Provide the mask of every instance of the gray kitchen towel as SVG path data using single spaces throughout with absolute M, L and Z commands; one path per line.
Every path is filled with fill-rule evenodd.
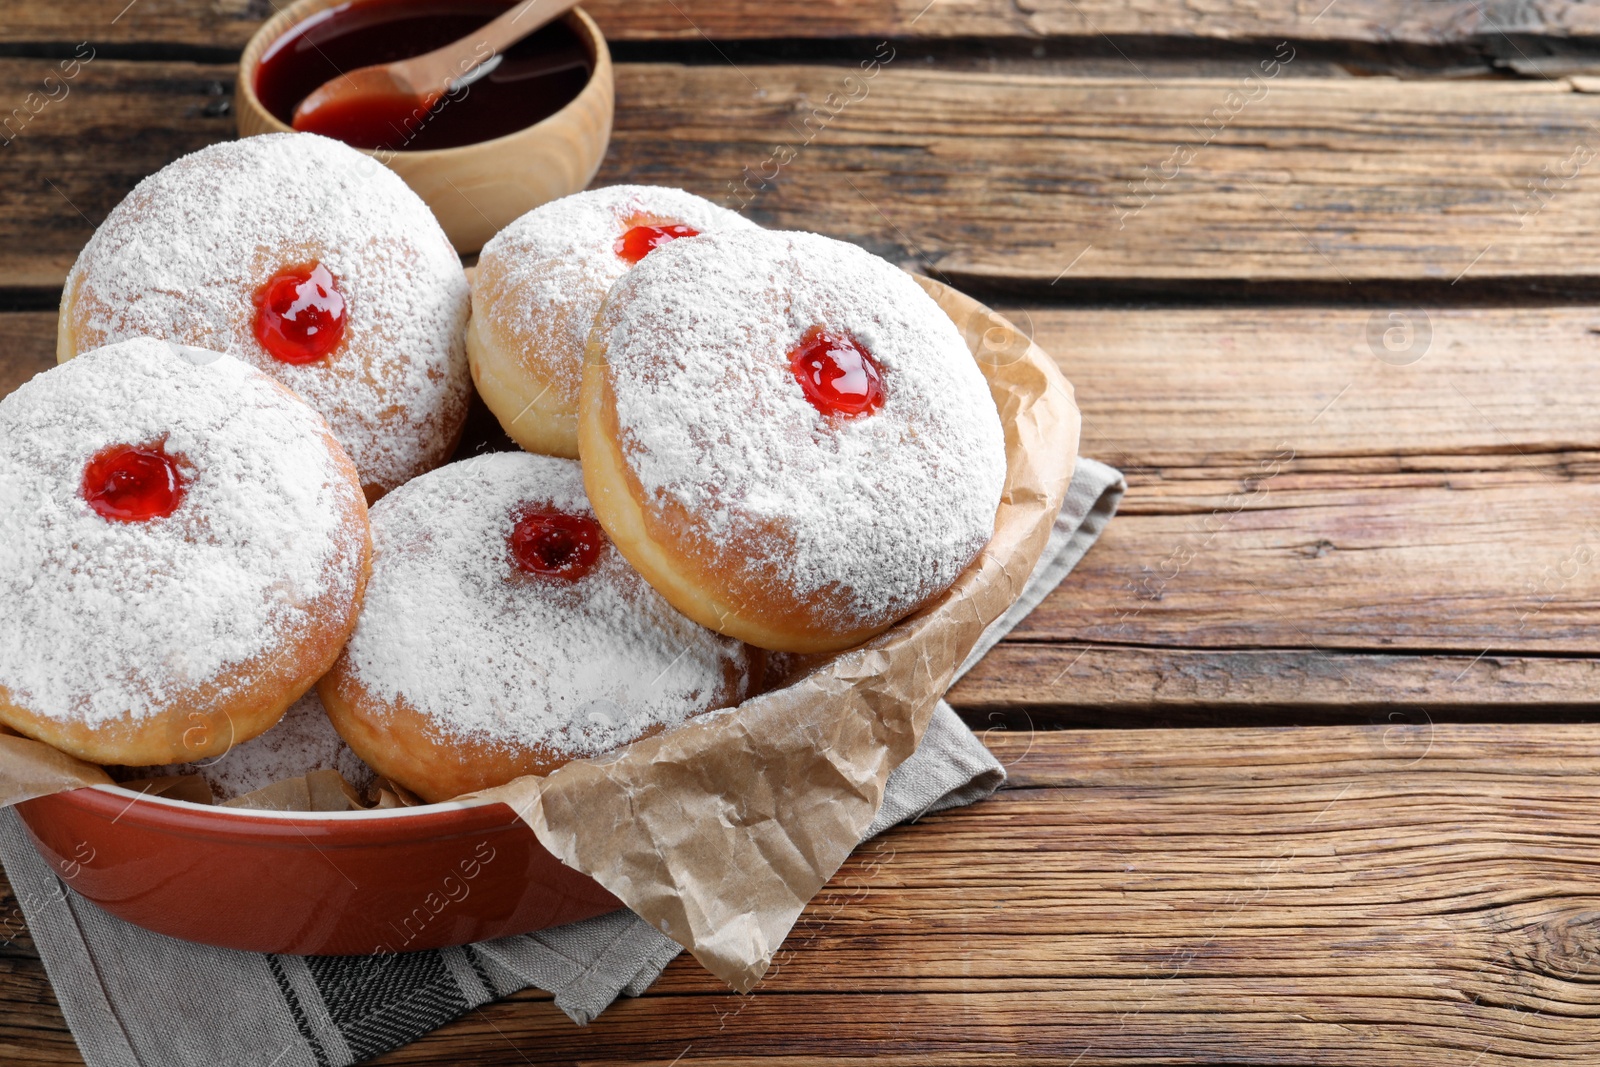
M 626 910 L 537 933 L 447 949 L 363 957 L 300 957 L 246 953 L 177 941 L 124 923 L 67 890 L 34 850 L 14 810 L 0 811 L 0 857 L 71 1030 L 89 1067 L 342 1067 L 408 1043 L 478 1006 L 532 985 L 553 993 L 556 1006 L 583 1025 L 621 995 L 640 995 L 682 948 Z M 930 812 L 965 805 L 988 796 L 1004 782 L 1004 770 L 942 700 L 917 751 L 890 776 L 882 806 L 866 837 Z M 1044 555 L 1015 606 L 987 630 L 962 673 L 1040 602 L 1080 560 L 1114 513 L 1126 486 L 1119 471 L 1082 458 Z

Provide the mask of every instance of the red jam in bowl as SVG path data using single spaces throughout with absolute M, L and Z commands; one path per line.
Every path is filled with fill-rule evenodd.
M 492 57 L 469 72 L 458 87 L 424 107 L 399 115 L 383 110 L 342 109 L 314 131 L 359 148 L 399 152 L 446 149 L 490 140 L 516 132 L 549 117 L 577 97 L 589 80 L 593 62 L 581 38 L 559 18 L 507 49 L 495 64 Z M 319 86 L 353 69 L 412 57 L 465 37 L 507 10 L 508 0 L 360 0 L 328 8 L 294 26 L 265 50 L 255 76 L 255 93 L 266 110 L 290 126 L 297 105 Z

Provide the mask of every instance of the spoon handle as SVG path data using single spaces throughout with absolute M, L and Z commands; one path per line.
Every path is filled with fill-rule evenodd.
M 523 0 L 473 33 L 430 52 L 390 64 L 390 70 L 398 80 L 408 83 L 421 94 L 446 92 L 453 83 L 535 31 L 564 14 L 577 4 L 577 0 Z

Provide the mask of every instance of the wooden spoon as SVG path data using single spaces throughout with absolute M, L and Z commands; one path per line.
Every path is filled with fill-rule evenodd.
M 435 50 L 408 59 L 360 68 L 328 81 L 309 94 L 296 108 L 292 121 L 293 129 L 351 140 L 342 133 L 353 128 L 392 128 L 404 136 L 425 118 L 443 96 L 491 72 L 498 65 L 505 50 L 576 6 L 577 0 L 524 0 L 473 33 Z M 379 148 L 380 144 L 360 144 L 356 147 Z

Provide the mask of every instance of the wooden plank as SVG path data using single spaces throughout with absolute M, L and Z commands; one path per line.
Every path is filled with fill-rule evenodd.
M 982 735 L 985 744 L 1008 770 L 1007 789 L 1104 788 L 1136 792 L 1168 789 L 1292 791 L 1400 776 L 1406 781 L 1476 793 L 1492 805 L 1505 801 L 1518 789 L 1536 781 L 1557 790 L 1576 783 L 1591 786 L 1600 766 L 1600 724 L 1430 724 L 1421 719 L 1408 723 L 1337 726 L 1214 729 L 1208 730 L 994 731 Z M 1498 784 L 1523 783 L 1504 790 Z
M 1297 0 L 1212 0 L 1182 4 L 1154 2 L 1120 3 L 1110 0 L 1034 0 L 1025 4 L 986 0 L 877 0 L 868 3 L 730 0 L 667 3 L 606 0 L 589 5 L 608 34 L 617 39 L 712 38 L 727 39 L 797 36 L 891 38 L 1002 37 L 1033 39 L 1150 37 L 1252 40 L 1288 38 L 1307 41 L 1351 41 L 1428 46 L 1451 45 L 1488 39 L 1499 43 L 1506 33 L 1557 38 L 1591 36 L 1600 30 L 1600 19 L 1588 5 L 1570 2 L 1548 5 L 1478 4 L 1465 0 L 1420 5 L 1381 0 L 1340 0 L 1335 5 Z
M 0 289 L 30 287 L 58 289 L 77 254 L 102 219 L 139 180 L 182 155 L 235 134 L 231 107 L 232 66 L 183 63 L 142 63 L 93 58 L 69 81 L 60 81 L 60 64 L 70 60 L 0 59 L 0 123 L 0 137 L 0 181 L 6 189 L 6 210 L 0 213 Z
M 396 1064 L 771 1062 L 796 1067 L 870 1056 L 892 1064 L 1063 1063 L 1205 1063 L 1360 1064 L 1592 1062 L 1600 1051 L 1591 1020 L 1600 1012 L 1594 882 L 1600 852 L 1600 726 L 1442 726 L 991 734 L 987 741 L 1010 770 L 1012 788 L 991 801 L 896 830 L 859 851 L 803 915 L 770 978 L 749 998 L 729 994 L 687 958 L 676 961 L 646 997 L 618 1002 L 587 1029 L 575 1028 L 539 994 L 494 1005 L 377 1062 Z M 22 958 L 0 976 L 0 1041 L 29 1050 L 35 1063 L 72 1063 L 32 962 Z
M 1286 37 L 1309 41 L 1350 41 L 1417 46 L 1455 45 L 1484 41 L 1503 44 L 1505 36 L 1591 37 L 1600 32 L 1600 19 L 1589 5 L 1573 2 L 1534 4 L 1456 0 L 1419 5 L 1390 0 L 1343 0 L 1331 5 L 1303 0 L 1207 0 L 1197 3 L 1119 3 L 1114 0 L 1034 0 L 1024 5 L 995 0 L 767 0 L 592 0 L 586 5 L 612 40 L 811 38 L 946 38 L 1099 39 L 1106 36 L 1255 40 Z M 258 0 L 82 0 L 60 5 L 16 4 L 0 15 L 0 39 L 27 41 L 80 41 L 180 44 L 208 48 L 240 48 L 272 7 Z
M 1253 82 L 1254 103 L 1240 103 L 1241 79 L 1120 80 L 942 73 L 889 64 L 867 81 L 857 67 L 633 64 L 619 68 L 617 132 L 599 180 L 676 183 L 739 206 L 769 225 L 819 229 L 957 279 L 1032 286 L 1161 285 L 1226 294 L 1234 282 L 1284 280 L 1335 286 L 1403 281 L 1437 285 L 1559 277 L 1584 284 L 1600 279 L 1600 186 L 1579 180 L 1527 188 L 1589 157 L 1591 99 L 1554 83 L 1283 79 Z M 93 60 L 65 98 L 44 107 L 0 154 L 0 175 L 16 193 L 1 226 L 0 287 L 56 286 L 94 225 L 138 179 L 186 151 L 231 134 L 226 66 Z M 26 100 L 54 69 L 50 60 L 0 60 L 0 99 Z
M 0 1062 L 7 1064 L 78 1064 L 82 1062 L 38 956 L 23 914 L 10 884 L 0 871 Z
M 0 16 L 0 42 L 88 42 L 98 45 L 160 44 L 240 51 L 256 29 L 275 10 L 271 0 L 133 0 L 72 0 L 58 4 L 8 4 Z
M 1288 471 L 1361 474 L 1363 485 L 1380 484 L 1373 475 L 1427 484 L 1427 472 L 1515 469 L 1565 478 L 1588 473 L 1587 458 L 1596 448 L 1589 384 L 1600 377 L 1600 308 L 1575 306 L 1531 308 L 1418 308 L 1383 303 L 1373 308 L 1255 308 L 1104 310 L 1001 308 L 1019 328 L 1056 356 L 1085 413 L 1083 451 L 1108 462 L 1169 481 L 1214 478 L 1217 472 L 1261 476 L 1260 463 L 1292 451 Z
M 0 313 L 0 334 L 6 341 L 0 347 L 0 397 L 7 395 L 34 375 L 55 365 L 56 315 L 52 312 L 27 312 L 23 313 Z
M 1587 511 L 1600 489 L 1581 398 L 1600 366 L 1600 336 L 1593 308 L 1406 311 L 1431 334 L 1425 351 L 1388 352 L 1380 335 L 1393 325 L 1386 310 L 1247 309 L 1187 311 L 1034 313 L 1031 328 L 1076 383 L 1085 413 L 1084 451 L 1126 466 L 1134 486 L 1121 516 L 1069 581 L 1015 632 L 1020 639 L 1177 647 L 1214 646 L 1296 650 L 1306 665 L 1331 670 L 1318 651 L 1365 648 L 1406 651 L 1592 653 L 1600 585 L 1600 536 Z M 1537 679 L 1522 691 L 1580 704 L 1592 690 L 1587 672 L 1552 663 L 1526 666 Z M 1451 672 L 1455 661 L 1396 671 L 1394 661 L 1365 661 L 1386 679 L 1371 695 L 1404 695 Z M 1170 660 L 1126 655 L 1106 661 L 1144 663 L 1154 672 L 1124 683 L 1131 700 L 1152 699 Z M 1243 702 L 1332 698 L 1291 669 L 1276 694 L 1257 690 Z M 1489 695 L 1469 690 L 1436 689 L 1435 700 L 1459 705 Z M 1349 692 L 1363 692 L 1365 675 L 1357 675 Z
M 1326 488 L 1284 484 L 1246 486 L 1164 513 L 1140 513 L 1159 487 L 1138 496 L 1069 579 L 1014 632 L 1017 638 L 1114 644 L 1414 651 L 1594 653 L 1600 607 L 1600 536 L 1590 519 L 1600 505 L 1600 481 L 1518 475 L 1472 478 L 1439 474 L 1436 487 Z
M 1600 318 L 1591 307 L 1537 309 L 1394 309 L 1411 320 L 1411 350 L 1386 349 L 1382 333 L 1400 326 L 1386 309 L 1255 308 L 1133 311 L 1008 309 L 1011 319 L 1057 356 L 1085 411 L 1084 452 L 1123 466 L 1133 483 L 1122 514 L 1073 575 L 951 695 L 974 722 L 1013 708 L 1043 723 L 1304 721 L 1385 715 L 1398 705 L 1433 715 L 1583 714 L 1596 690 L 1593 629 L 1600 592 L 1600 541 L 1582 505 L 1596 490 L 1585 396 L 1600 367 Z
M 1369 653 L 1312 649 L 1178 648 L 1078 644 L 1012 639 L 997 645 L 951 692 L 948 699 L 974 729 L 1015 732 L 1060 727 L 1181 727 L 1266 724 L 1369 723 L 1398 726 L 1437 721 L 1516 721 L 1526 718 L 1595 719 L 1593 696 L 1600 688 L 1600 659 L 1578 656 Z
M 1235 281 L 1291 280 L 1340 286 L 1394 280 L 1436 283 L 1442 290 L 1459 278 L 1593 277 L 1600 260 L 1584 251 L 1600 220 L 1600 189 L 1575 179 L 1533 195 L 1527 184 L 1563 170 L 1573 152 L 1590 159 L 1592 106 L 1560 83 L 1406 82 L 1383 79 L 1241 81 L 1255 66 L 1242 65 L 1239 79 L 1083 79 L 940 73 L 890 65 L 869 82 L 844 80 L 850 72 L 817 67 L 691 68 L 646 64 L 628 68 L 621 80 L 615 144 L 599 179 L 669 181 L 744 205 L 759 220 L 783 227 L 817 227 L 961 280 L 1027 281 L 1039 286 L 1208 281 L 1205 294 L 1227 294 Z

